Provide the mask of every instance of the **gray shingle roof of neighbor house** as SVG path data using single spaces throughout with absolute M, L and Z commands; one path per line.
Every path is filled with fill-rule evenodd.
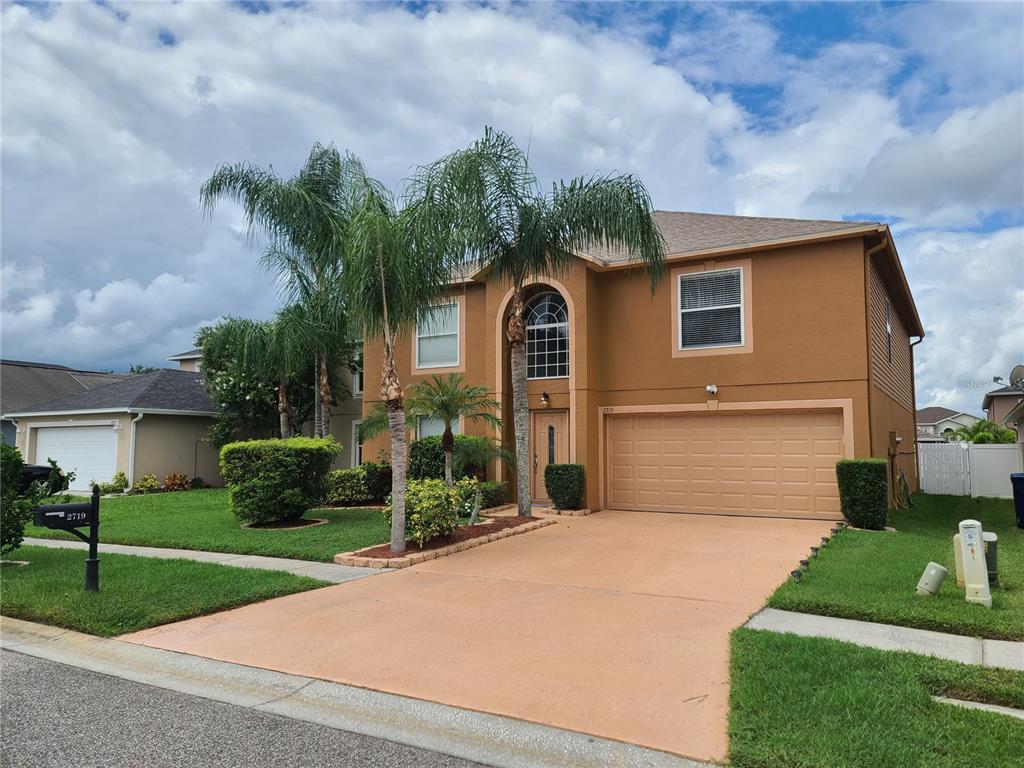
M 20 411 L 37 402 L 55 399 L 109 385 L 124 380 L 128 374 L 114 374 L 76 369 L 64 365 L 0 359 L 0 413 Z
M 1003 386 L 1003 387 L 987 392 L 984 396 L 982 403 L 982 408 L 987 409 L 992 401 L 993 396 L 1011 396 L 1024 397 L 1024 388 L 1009 386 Z
M 882 225 L 877 222 L 857 221 L 814 220 L 740 216 L 690 212 L 679 212 L 658 210 L 653 213 L 653 217 L 665 241 L 667 256 L 760 245 L 780 241 L 785 242 L 818 236 L 877 229 Z M 607 266 L 629 263 L 629 255 L 622 251 L 591 247 L 582 254 Z
M 163 369 L 153 372 L 130 376 L 119 382 L 88 391 L 77 393 L 35 404 L 13 415 L 26 415 L 48 413 L 69 413 L 95 411 L 167 411 L 205 415 L 214 414 L 217 408 L 204 389 L 203 374 L 171 369 Z
M 944 407 L 936 406 L 932 406 L 916 410 L 917 424 L 935 424 L 941 421 L 958 416 L 968 416 L 976 420 L 980 417 L 965 412 L 955 411 Z
M 185 352 L 176 354 L 166 358 L 169 361 L 176 361 L 202 358 L 202 352 L 198 347 Z

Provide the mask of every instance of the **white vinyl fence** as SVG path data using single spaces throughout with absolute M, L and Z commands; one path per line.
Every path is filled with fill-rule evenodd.
M 1024 443 L 991 445 L 959 443 L 918 443 L 918 465 L 921 490 L 927 493 L 968 496 L 1013 497 L 1009 474 L 1024 471 Z

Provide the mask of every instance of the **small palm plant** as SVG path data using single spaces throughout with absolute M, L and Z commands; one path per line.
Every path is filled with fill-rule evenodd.
M 462 374 L 450 374 L 446 376 L 436 376 L 413 385 L 407 403 L 409 412 L 414 416 L 432 418 L 442 422 L 444 429 L 441 438 L 441 446 L 444 457 L 445 480 L 449 488 L 453 482 L 453 458 L 455 451 L 454 428 L 461 420 L 482 421 L 495 428 L 500 428 L 502 422 L 495 414 L 500 405 L 490 396 L 490 392 L 486 387 L 467 385 Z
M 977 444 L 986 444 L 1013 443 L 1016 439 L 1016 433 L 1012 430 L 987 419 L 984 419 L 968 426 L 961 426 L 954 431 L 953 438 L 960 441 Z
M 511 309 L 507 327 L 510 355 L 516 456 L 527 456 L 529 443 L 524 286 L 531 277 L 553 275 L 567 270 L 575 256 L 592 248 L 616 249 L 645 266 L 650 276 L 652 294 L 664 270 L 664 241 L 654 222 L 650 198 L 642 182 L 632 175 L 593 175 L 555 184 L 550 193 L 544 193 L 530 168 L 527 155 L 507 134 L 487 128 L 483 137 L 464 150 L 453 153 L 420 170 L 411 187 L 432 221 L 443 221 L 452 257 L 489 269 L 492 277 L 512 285 Z M 531 512 L 529 463 L 520 459 L 517 465 L 517 495 L 519 515 L 529 516 Z

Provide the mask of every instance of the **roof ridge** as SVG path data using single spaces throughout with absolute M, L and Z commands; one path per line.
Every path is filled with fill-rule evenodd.
M 851 220 L 839 219 L 825 219 L 770 216 L 760 216 L 699 211 L 687 211 L 663 209 L 654 209 L 652 213 L 675 214 L 692 215 L 736 219 L 800 222 L 815 222 L 856 225 L 880 225 L 881 222 L 862 219 Z

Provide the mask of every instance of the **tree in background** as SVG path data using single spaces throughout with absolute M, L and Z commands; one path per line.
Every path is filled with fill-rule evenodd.
M 958 427 L 953 433 L 953 439 L 964 442 L 979 444 L 996 444 L 1015 443 L 1017 436 L 1014 431 L 985 418 L 971 425 Z
M 278 274 L 289 303 L 302 307 L 306 338 L 312 351 L 317 401 L 314 411 L 314 435 L 328 437 L 333 390 L 330 376 L 336 365 L 347 365 L 354 353 L 344 294 L 341 288 L 342 257 L 347 218 L 352 199 L 351 180 L 359 177 L 358 161 L 350 155 L 343 156 L 332 146 L 325 147 L 317 143 L 298 174 L 287 180 L 277 177 L 272 168 L 264 169 L 248 163 L 220 166 L 201 188 L 200 201 L 209 214 L 220 200 L 226 198 L 241 205 L 249 233 L 260 232 L 270 238 L 261 260 L 264 267 Z
M 575 255 L 598 247 L 619 250 L 648 269 L 653 293 L 664 270 L 664 242 L 652 218 L 652 204 L 643 183 L 632 175 L 593 175 L 555 184 L 551 192 L 545 195 L 530 168 L 526 154 L 509 135 L 487 128 L 483 137 L 464 150 L 453 153 L 420 170 L 411 188 L 424 211 L 423 218 L 451 235 L 446 241 L 450 256 L 489 269 L 491 278 L 507 281 L 513 287 L 507 334 L 510 349 L 519 515 L 530 516 L 530 463 L 523 460 L 529 450 L 524 289 L 529 278 L 557 275 L 569 268 Z
M 415 202 L 400 210 L 391 194 L 360 167 L 360 177 L 354 184 L 347 231 L 344 277 L 346 300 L 355 320 L 362 325 L 366 339 L 381 338 L 383 348 L 380 399 L 387 417 L 391 443 L 392 484 L 391 551 L 397 554 L 405 550 L 405 498 L 408 449 L 404 395 L 395 360 L 395 347 L 398 336 L 414 328 L 417 321 L 440 298 L 447 295 L 451 271 L 443 258 L 445 233 L 426 218 L 422 218 Z

